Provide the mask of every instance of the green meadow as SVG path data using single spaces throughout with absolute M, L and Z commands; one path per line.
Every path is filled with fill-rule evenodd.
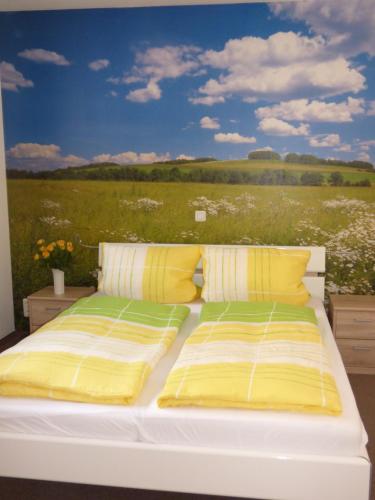
M 231 160 L 199 161 L 180 163 L 176 162 L 143 164 L 132 165 L 139 170 L 150 173 L 153 169 L 170 170 L 177 166 L 181 173 L 188 173 L 198 169 L 206 170 L 227 171 L 232 171 L 232 170 L 256 174 L 260 174 L 266 170 L 286 170 L 293 174 L 299 179 L 304 172 L 313 172 L 322 174 L 325 183 L 329 183 L 330 174 L 334 172 L 340 172 L 345 182 L 356 183 L 368 179 L 374 186 L 375 182 L 375 172 L 366 171 L 364 169 L 338 165 L 316 164 L 289 163 L 279 160 Z M 74 172 L 83 176 L 91 174 L 96 171 L 101 172 L 105 171 L 109 174 L 128 167 L 127 166 L 111 164 L 91 164 L 91 165 L 80 167 L 71 167 L 62 173 L 69 174 L 74 178 Z M 55 174 L 51 172 L 52 179 Z M 58 176 L 60 171 L 55 171 Z
M 26 180 L 8 180 L 12 260 L 17 316 L 21 319 L 21 299 L 41 287 L 51 283 L 51 273 L 33 261 L 36 240 L 40 238 L 47 240 L 63 239 L 75 241 L 77 234 L 87 244 L 96 245 L 100 241 L 187 243 L 291 245 L 325 245 L 328 253 L 327 291 L 350 293 L 375 293 L 375 187 L 332 187 L 233 185 L 189 183 L 159 183 L 137 182 Z M 74 264 L 66 277 L 67 284 L 75 285 L 96 283 L 93 274 L 97 266 L 97 251 L 77 246 Z M 207 223 L 194 222 L 195 209 L 207 210 Z

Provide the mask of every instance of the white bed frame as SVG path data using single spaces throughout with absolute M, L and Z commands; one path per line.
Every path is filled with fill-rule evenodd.
M 269 453 L 260 453 L 255 450 L 241 451 L 236 450 L 121 442 L 108 440 L 68 438 L 0 432 L 0 476 L 103 485 L 132 488 L 206 494 L 269 500 L 369 500 L 371 466 L 365 446 L 359 455 L 354 457 Z M 324 277 L 317 274 L 325 272 L 325 249 L 321 247 L 297 247 L 311 249 L 311 257 L 304 281 L 312 296 L 324 299 Z M 325 328 L 331 329 L 325 316 Z

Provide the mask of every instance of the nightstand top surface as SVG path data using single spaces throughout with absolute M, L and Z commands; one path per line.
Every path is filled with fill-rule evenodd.
M 45 300 L 73 301 L 83 297 L 88 296 L 95 292 L 95 287 L 73 287 L 65 286 L 65 293 L 60 295 L 55 295 L 53 286 L 48 286 L 28 296 L 28 300 L 32 299 Z
M 375 295 L 338 295 L 330 294 L 330 300 L 332 304 L 336 310 L 354 310 L 371 311 L 375 311 Z

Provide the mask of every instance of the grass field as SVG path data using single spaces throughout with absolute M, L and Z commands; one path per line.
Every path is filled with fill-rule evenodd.
M 328 254 L 327 290 L 351 293 L 374 293 L 375 281 L 375 188 L 333 187 L 298 187 L 163 183 L 148 183 L 80 181 L 9 180 L 8 184 L 13 272 L 17 315 L 21 316 L 21 299 L 31 292 L 51 282 L 50 273 L 33 262 L 34 242 L 41 237 L 47 240 L 59 238 L 73 240 L 78 233 L 83 241 L 94 245 L 101 241 L 217 243 L 302 245 L 326 245 Z M 95 281 L 90 273 L 96 269 L 97 251 L 78 247 L 74 265 L 67 277 L 67 284 L 87 284 Z M 194 223 L 194 209 L 206 209 L 208 214 L 207 223 Z

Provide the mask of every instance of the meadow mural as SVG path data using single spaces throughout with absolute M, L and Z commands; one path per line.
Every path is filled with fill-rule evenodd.
M 16 13 L 0 13 L 0 65 L 4 113 L 13 275 L 18 318 L 21 322 L 21 298 L 52 281 L 49 272 L 35 265 L 32 258 L 35 242 L 38 238 L 75 240 L 77 235 L 92 246 L 101 241 L 214 243 L 302 245 L 326 245 L 328 253 L 327 291 L 346 293 L 375 293 L 375 172 L 373 165 L 375 146 L 375 41 L 374 6 L 372 0 L 331 0 L 316 0 L 299 3 L 251 4 Z M 78 246 L 74 265 L 67 278 L 68 284 L 92 284 L 97 260 L 97 251 Z M 194 222 L 194 210 L 207 211 L 207 223 Z

